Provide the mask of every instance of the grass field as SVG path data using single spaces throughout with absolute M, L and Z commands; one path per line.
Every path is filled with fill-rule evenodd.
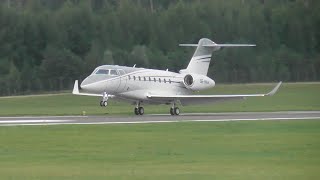
M 95 115 L 116 114 L 133 114 L 133 105 L 121 102 L 117 102 L 111 101 L 109 106 L 106 108 L 102 108 L 98 105 L 101 98 L 93 97 L 74 96 L 70 94 L 66 94 L 62 95 L 44 96 L 34 97 L 30 96 L 24 97 L 4 98 L 0 98 L 0 116 L 35 115 L 80 115 L 84 110 L 88 115 L 97 114 Z M 259 98 L 249 98 L 244 101 L 234 101 L 211 105 L 200 105 L 180 107 L 182 112 L 219 112 L 242 111 L 276 111 L 299 110 L 320 110 L 320 83 L 284 83 L 275 96 Z M 206 94 L 228 94 L 251 93 L 265 93 L 272 89 L 275 84 L 247 84 L 225 85 L 219 85 L 203 93 Z M 170 107 L 165 105 L 156 106 L 145 105 L 145 113 L 168 113 Z
M 0 179 L 147 179 L 300 179 L 318 179 L 320 175 L 320 121 L 310 120 L 306 121 L 266 121 L 254 122 L 244 121 L 240 122 L 186 123 L 123 125 L 108 125 L 104 126 L 94 125 L 75 125 L 0 127 Z
M 291 121 L 276 121 L 206 122 L 196 123 L 186 122 L 162 124 L 100 125 L 76 125 L 0 127 L 0 179 L 126 179 L 300 179 L 318 179 L 320 175 L 320 121 L 315 120 Z M 88 114 L 104 115 L 109 114 L 132 114 L 133 105 L 112 101 L 109 107 L 103 108 L 98 106 L 99 98 L 74 96 L 69 94 L 60 95 L 13 97 L 0 98 L 0 116 L 39 115 L 81 115 L 83 110 Z M 250 98 L 245 101 L 238 101 L 212 105 L 201 105 L 181 107 L 183 112 L 269 111 L 306 110 L 320 110 L 320 83 L 296 83 L 283 85 L 275 96 L 262 98 Z M 219 85 L 203 94 L 230 94 L 267 92 L 276 84 L 239 84 L 237 85 Z M 145 106 L 146 113 L 168 113 L 169 106 Z

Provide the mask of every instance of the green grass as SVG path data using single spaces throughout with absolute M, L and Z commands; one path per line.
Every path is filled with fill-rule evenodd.
M 117 102 L 111 101 L 110 105 L 106 108 L 102 108 L 98 105 L 101 98 L 93 97 L 87 97 L 64 94 L 65 95 L 30 97 L 0 98 L 0 116 L 25 115 L 80 115 L 84 111 L 90 115 L 94 114 L 98 115 L 113 114 L 133 114 L 133 105 L 121 102 Z M 210 105 L 199 105 L 180 107 L 182 112 L 221 112 L 244 111 L 276 111 L 299 110 L 320 110 L 320 83 L 284 83 L 277 94 L 271 97 L 267 97 L 249 98 L 244 101 L 233 101 Z M 235 85 L 219 85 L 202 93 L 209 94 L 224 94 L 259 93 L 267 92 L 272 89 L 275 84 L 237 84 Z M 145 105 L 145 113 L 168 113 L 170 107 L 165 105 L 156 106 Z
M 0 127 L 0 179 L 7 179 L 300 179 L 318 179 L 320 175 L 319 169 L 320 165 L 320 121 L 312 120 L 302 121 L 259 121 L 254 122 L 244 121 L 240 122 L 190 123 L 111 125 L 104 126 L 94 125 L 75 125 Z

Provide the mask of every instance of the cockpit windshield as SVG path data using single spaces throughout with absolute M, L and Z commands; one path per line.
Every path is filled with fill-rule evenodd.
M 117 76 L 125 74 L 124 70 L 120 69 L 121 70 L 117 69 L 119 70 L 113 69 L 97 69 L 91 74 L 95 74 L 106 75 Z
M 109 70 L 103 69 L 99 69 L 98 72 L 97 70 L 95 74 L 103 74 L 108 75 L 109 74 Z

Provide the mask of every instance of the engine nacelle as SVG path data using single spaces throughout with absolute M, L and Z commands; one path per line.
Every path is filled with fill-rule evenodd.
M 207 89 L 211 88 L 215 86 L 215 81 L 210 78 L 204 75 L 194 74 L 186 74 L 183 79 L 183 83 L 187 89 L 189 89 L 193 91 L 198 91 Z

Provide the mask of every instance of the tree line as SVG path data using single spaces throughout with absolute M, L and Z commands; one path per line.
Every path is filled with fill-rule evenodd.
M 125 0 L 7 0 L 0 3 L 0 95 L 6 95 L 30 93 L 46 91 L 70 89 L 75 79 L 83 79 L 97 66 L 105 64 L 113 64 L 151 68 L 166 69 L 177 72 L 186 67 L 193 53 L 193 48 L 178 47 L 178 43 L 197 43 L 200 38 L 207 37 L 218 43 L 255 43 L 258 47 L 250 48 L 229 48 L 214 53 L 208 75 L 218 82 L 265 82 L 282 80 L 287 81 L 320 81 L 320 1 L 314 0 L 230 0 L 226 1 L 218 0 Z

